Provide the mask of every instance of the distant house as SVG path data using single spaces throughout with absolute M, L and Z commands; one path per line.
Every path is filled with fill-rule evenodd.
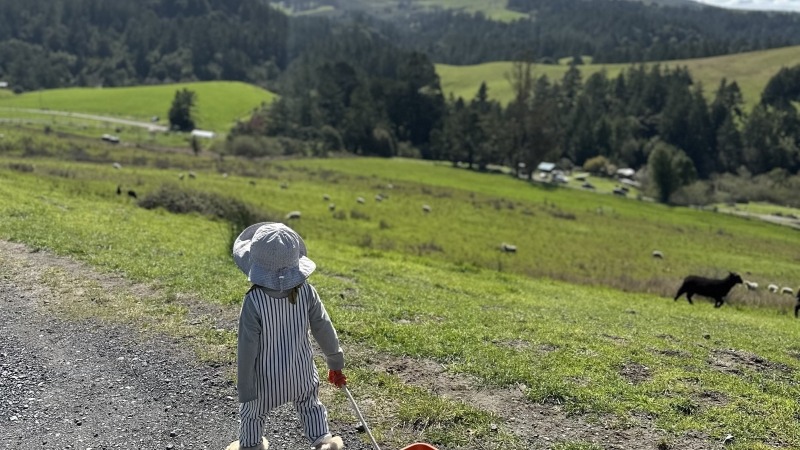
M 191 132 L 191 136 L 201 138 L 212 139 L 215 137 L 215 133 L 211 131 L 209 131 L 196 129 Z
M 553 171 L 556 167 L 556 163 L 546 162 L 541 162 L 537 167 L 536 171 L 541 172 L 548 173 L 548 174 Z
M 633 178 L 635 174 L 635 170 L 631 168 L 621 168 L 616 171 L 616 176 L 619 178 L 626 178 L 631 179 Z

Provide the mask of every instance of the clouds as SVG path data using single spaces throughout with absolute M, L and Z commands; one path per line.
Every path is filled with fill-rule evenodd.
M 701 3 L 726 8 L 736 9 L 757 10 L 782 11 L 800 12 L 800 0 L 694 0 Z

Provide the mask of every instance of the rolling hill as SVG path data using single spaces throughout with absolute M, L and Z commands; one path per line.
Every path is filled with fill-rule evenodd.
M 186 88 L 196 93 L 196 108 L 194 116 L 197 127 L 223 133 L 228 131 L 236 120 L 248 116 L 253 109 L 266 102 L 270 102 L 275 98 L 275 94 L 259 87 L 239 82 L 196 82 L 148 86 L 109 88 L 72 88 L 47 90 L 25 93 L 18 95 L 0 95 L 0 108 L 42 109 L 100 115 L 144 121 L 149 121 L 154 116 L 160 117 L 161 123 L 166 123 L 167 115 L 176 91 Z
M 771 77 L 783 67 L 789 67 L 800 64 L 800 45 L 783 48 L 716 57 L 666 61 L 657 63 L 667 67 L 687 67 L 695 81 L 701 83 L 707 96 L 713 95 L 722 78 L 739 83 L 743 96 L 748 109 L 757 103 L 760 99 L 761 92 Z M 512 66 L 512 62 L 495 62 L 468 66 L 458 66 L 437 64 L 436 69 L 441 79 L 444 94 L 467 99 L 473 98 L 481 83 L 485 81 L 489 89 L 489 96 L 505 104 L 512 98 L 511 88 L 506 78 Z M 588 64 L 580 67 L 584 78 L 604 69 L 609 77 L 614 77 L 631 65 L 629 64 Z M 536 64 L 533 69 L 535 78 L 544 75 L 553 80 L 560 80 L 568 66 Z

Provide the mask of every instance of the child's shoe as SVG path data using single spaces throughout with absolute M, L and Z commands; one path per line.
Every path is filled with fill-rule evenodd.
M 326 439 L 315 447 L 315 450 L 340 450 L 344 449 L 344 446 L 342 438 L 338 436 L 334 436 L 334 437 Z
M 269 446 L 267 439 L 262 437 L 262 441 L 259 445 L 252 447 L 241 447 L 238 440 L 233 442 L 227 446 L 225 450 L 268 450 Z

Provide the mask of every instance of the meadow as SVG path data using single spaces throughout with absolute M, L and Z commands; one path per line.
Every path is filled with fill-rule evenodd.
M 800 334 L 790 297 L 736 287 L 722 309 L 697 298 L 694 305 L 671 299 L 682 278 L 691 273 L 722 276 L 733 270 L 754 281 L 797 287 L 799 234 L 793 229 L 718 213 L 670 207 L 633 199 L 527 183 L 501 175 L 480 174 L 427 161 L 359 158 L 248 161 L 128 147 L 113 147 L 0 125 L 0 238 L 81 260 L 98 270 L 152 286 L 160 295 L 148 300 L 100 293 L 73 283 L 62 283 L 64 313 L 126 322 L 192 339 L 201 357 L 228 364 L 235 358 L 235 330 L 212 329 L 192 321 L 184 298 L 193 298 L 235 314 L 248 282 L 230 261 L 230 241 L 237 231 L 223 218 L 142 208 L 139 203 L 165 190 L 200 199 L 200 193 L 246 204 L 275 221 L 298 209 L 302 218 L 288 223 L 302 234 L 319 270 L 312 277 L 340 334 L 348 359 L 349 378 L 379 440 L 391 449 L 419 439 L 446 448 L 529 449 L 530 430 L 557 429 L 536 445 L 557 449 L 600 449 L 623 433 L 648 441 L 649 448 L 708 448 L 731 433 L 735 438 L 729 449 L 800 447 L 799 402 Z M 344 400 L 325 390 L 335 416 L 351 415 Z M 59 285 L 58 273 L 43 273 L 40 282 Z M 116 186 L 137 191 L 138 199 L 117 195 Z M 559 412 L 556 416 L 529 417 L 536 408 Z M 500 252 L 502 242 L 517 245 L 517 253 Z M 493 405 L 480 400 L 480 393 L 492 393 Z M 651 258 L 655 249 L 664 252 L 664 260 Z M 178 178 L 191 169 L 197 178 Z
M 760 100 L 761 93 L 769 80 L 773 76 L 783 67 L 791 67 L 800 63 L 800 45 L 782 48 L 715 57 L 645 63 L 647 67 L 656 64 L 670 68 L 686 67 L 695 81 L 701 84 L 707 97 L 711 98 L 724 77 L 728 82 L 736 81 L 742 92 L 743 99 L 748 110 Z M 505 104 L 513 98 L 513 93 L 507 78 L 511 71 L 513 62 L 494 62 L 469 66 L 458 66 L 437 64 L 436 69 L 441 79 L 442 90 L 447 95 L 469 99 L 473 99 L 481 83 L 486 81 L 490 97 Z M 612 78 L 628 68 L 631 64 L 587 64 L 579 66 L 584 79 L 594 73 L 605 71 L 608 77 Z M 533 69 L 534 77 L 546 76 L 551 80 L 561 80 L 569 65 L 562 63 L 558 65 L 534 64 Z
M 219 81 L 169 84 L 163 85 L 107 88 L 68 88 L 29 92 L 17 95 L 0 95 L 0 117 L 11 114 L 19 114 L 18 109 L 75 112 L 136 120 L 149 123 L 153 117 L 158 117 L 160 125 L 168 124 L 168 113 L 176 92 L 182 89 L 187 89 L 196 93 L 196 111 L 193 117 L 198 128 L 226 134 L 237 119 L 247 118 L 252 111 L 263 103 L 269 103 L 275 98 L 275 94 L 252 85 L 236 82 Z M 35 114 L 28 110 L 22 114 Z

